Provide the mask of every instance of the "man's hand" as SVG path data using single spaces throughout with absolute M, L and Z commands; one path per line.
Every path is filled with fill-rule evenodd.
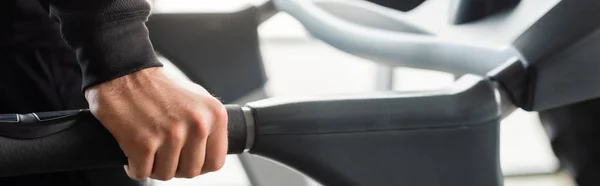
M 227 152 L 227 113 L 221 102 L 210 94 L 202 87 L 189 81 L 177 80 L 170 77 L 160 68 L 148 68 L 87 89 L 85 98 L 89 101 L 91 111 L 115 138 L 127 157 L 129 162 L 125 169 L 130 177 L 138 180 L 148 178 L 163 180 L 169 180 L 175 177 L 191 178 L 202 174 L 219 170 L 223 166 Z

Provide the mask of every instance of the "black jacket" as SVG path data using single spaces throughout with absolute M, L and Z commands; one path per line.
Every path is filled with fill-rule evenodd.
M 145 24 L 150 14 L 151 6 L 147 0 L 0 0 L 0 47 L 39 47 L 68 45 L 76 52 L 78 61 L 82 69 L 83 77 L 83 89 L 145 68 L 160 66 L 148 36 L 148 31 Z

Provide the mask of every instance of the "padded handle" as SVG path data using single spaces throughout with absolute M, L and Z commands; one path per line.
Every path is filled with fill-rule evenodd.
M 0 115 L 0 177 L 31 174 L 77 170 L 122 166 L 126 164 L 127 160 L 117 143 L 111 135 L 88 110 L 66 111 L 24 114 L 6 114 Z M 228 116 L 228 149 L 228 154 L 238 154 L 244 151 L 246 147 L 246 117 L 241 107 L 236 105 L 227 105 Z
M 483 75 L 517 54 L 510 48 L 493 48 L 486 46 L 437 37 L 420 28 L 415 26 L 407 20 L 398 12 L 364 1 L 327 1 L 305 0 L 273 0 L 277 8 L 291 15 L 301 23 L 311 35 L 345 52 L 391 66 L 399 66 L 433 70 L 447 72 L 459 75 L 470 73 L 479 75 Z M 374 20 L 382 24 L 373 24 Z

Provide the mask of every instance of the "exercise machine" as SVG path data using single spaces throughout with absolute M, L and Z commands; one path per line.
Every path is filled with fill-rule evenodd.
M 229 123 L 229 154 L 247 152 L 269 158 L 287 165 L 313 178 L 324 185 L 415 185 L 424 186 L 455 185 L 476 186 L 481 185 L 498 186 L 503 184 L 498 155 L 498 129 L 500 120 L 517 108 L 533 111 L 542 110 L 599 97 L 598 89 L 593 88 L 600 80 L 592 75 L 600 64 L 594 62 L 599 56 L 593 50 L 599 46 L 597 30 L 600 23 L 597 19 L 600 2 L 581 0 L 559 1 L 528 27 L 504 48 L 498 49 L 435 37 L 408 37 L 396 32 L 371 29 L 367 39 L 361 43 L 374 48 L 361 52 L 358 44 L 351 45 L 354 54 L 377 57 L 381 61 L 397 65 L 391 59 L 401 59 L 402 65 L 450 72 L 461 75 L 452 86 L 440 90 L 421 92 L 381 92 L 368 95 L 353 95 L 330 98 L 325 97 L 284 100 L 273 98 L 242 105 L 228 105 Z M 96 119 L 86 110 L 0 115 L 0 158 L 0 176 L 38 173 L 123 165 L 126 160 L 115 141 Z M 310 8 L 304 1 L 274 1 L 276 5 L 288 13 L 298 9 L 284 9 L 286 4 Z M 360 27 L 349 27 L 357 29 L 349 33 L 359 34 L 367 29 Z M 466 47 L 468 54 L 456 47 Z M 522 1 L 513 11 L 526 4 Z M 404 49 L 417 53 L 411 56 Z M 319 20 L 334 20 L 326 16 Z M 334 26 L 349 26 L 338 22 Z M 467 57 L 487 52 L 479 57 Z M 332 32 L 349 30 L 328 30 Z M 336 45 L 343 49 L 345 45 Z

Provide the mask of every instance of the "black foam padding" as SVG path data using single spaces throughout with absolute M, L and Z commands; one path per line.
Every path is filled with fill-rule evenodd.
M 228 154 L 240 154 L 245 150 L 247 133 L 247 127 L 245 117 L 243 111 L 241 107 L 236 105 L 227 105 L 228 119 Z
M 112 136 L 89 112 L 83 112 L 76 118 L 77 122 L 74 126 L 63 131 L 46 137 L 33 139 L 17 139 L 4 137 L 0 137 L 0 177 L 10 176 L 76 170 L 121 166 L 126 164 L 127 160 Z
M 44 137 L 32 139 L 19 139 L 0 136 L 0 177 L 66 171 L 91 169 L 107 167 L 119 167 L 127 164 L 127 159 L 114 138 L 99 122 L 89 111 L 82 111 L 74 119 L 75 124 L 71 127 L 60 132 Z M 232 106 L 228 105 L 227 107 L 229 118 L 228 128 L 229 132 L 229 150 L 228 154 L 239 153 L 243 151 L 245 146 L 246 132 L 244 116 L 239 106 Z

